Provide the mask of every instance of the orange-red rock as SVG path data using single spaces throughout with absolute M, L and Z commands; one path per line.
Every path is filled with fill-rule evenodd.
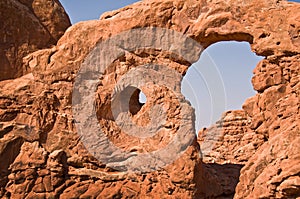
M 299 144 L 299 51 L 300 5 L 284 1 L 270 0 L 241 1 L 237 0 L 221 1 L 146 0 L 116 11 L 106 13 L 98 20 L 79 23 L 69 28 L 54 47 L 34 52 L 25 58 L 23 68 L 31 68 L 32 73 L 17 79 L 0 81 L 0 158 L 1 162 L 0 185 L 0 197 L 36 198 L 41 197 L 84 198 L 208 198 L 225 197 L 246 198 L 294 198 L 299 196 L 300 149 Z M 210 153 L 201 161 L 199 155 L 199 149 L 195 139 L 181 157 L 166 167 L 156 171 L 143 174 L 120 172 L 107 167 L 87 151 L 80 139 L 75 128 L 72 111 L 72 95 L 73 83 L 81 63 L 97 43 L 124 31 L 139 27 L 155 26 L 175 30 L 186 34 L 193 38 L 204 47 L 219 41 L 236 40 L 249 42 L 254 52 L 265 57 L 254 71 L 253 86 L 258 91 L 257 95 L 247 100 L 243 106 L 244 111 L 233 111 L 224 115 L 224 126 L 214 128 L 221 128 L 222 135 Z M 181 57 L 175 57 L 159 49 L 147 50 L 128 52 L 123 56 L 113 62 L 110 69 L 106 71 L 97 91 L 97 117 L 105 127 L 105 134 L 120 147 L 137 153 L 154 150 L 167 144 L 178 127 L 178 115 L 191 116 L 192 112 L 180 110 L 175 99 L 163 88 L 152 87 L 144 88 L 146 94 L 157 88 L 159 92 L 147 99 L 147 103 L 139 110 L 137 95 L 134 95 L 130 102 L 135 114 L 132 119 L 142 126 L 147 122 L 147 113 L 155 103 L 163 103 L 168 113 L 168 123 L 164 128 L 171 129 L 169 134 L 165 132 L 158 135 L 158 139 L 149 140 L 145 143 L 116 130 L 109 107 L 111 103 L 111 92 L 117 81 L 132 68 L 148 63 L 165 64 L 183 75 L 191 64 Z M 57 36 L 59 31 L 53 31 Z M 25 51 L 22 57 L 30 51 Z M 138 143 L 140 148 L 134 148 Z M 40 14 L 45 12 L 37 10 Z
M 23 66 L 23 58 L 29 54 L 39 49 L 48 48 L 52 45 L 55 45 L 58 40 L 64 33 L 67 28 L 71 25 L 68 17 L 62 6 L 58 0 L 4 0 L 0 2 L 0 45 L 0 80 L 11 79 L 19 77 L 31 71 L 31 69 Z

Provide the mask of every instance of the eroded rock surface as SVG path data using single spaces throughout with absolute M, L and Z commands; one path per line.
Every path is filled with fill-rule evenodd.
M 162 1 L 146 0 L 122 9 L 104 14 L 100 20 L 82 22 L 71 27 L 58 42 L 56 46 L 35 52 L 26 57 L 23 67 L 32 68 L 32 73 L 17 79 L 0 81 L 0 157 L 1 163 L 0 197 L 25 198 L 42 198 L 46 197 L 77 198 L 223 198 L 268 198 L 277 197 L 294 198 L 299 196 L 300 149 L 299 144 L 299 58 L 300 4 L 277 0 L 245 1 L 234 0 L 226 1 L 197 1 L 169 0 Z M 244 111 L 230 112 L 224 115 L 223 126 L 214 128 L 224 128 L 222 135 L 212 150 L 202 162 L 196 138 L 181 157 L 168 166 L 157 171 L 141 174 L 115 171 L 96 159 L 86 149 L 77 133 L 72 112 L 72 97 L 73 83 L 82 62 L 97 43 L 127 30 L 152 26 L 170 29 L 187 34 L 204 47 L 219 41 L 229 40 L 246 41 L 250 43 L 254 52 L 265 57 L 254 70 L 253 87 L 258 91 L 257 95 L 247 100 L 243 107 Z M 183 75 L 192 63 L 160 49 L 146 50 L 129 51 L 114 61 L 104 74 L 96 94 L 97 116 L 107 136 L 120 148 L 138 153 L 147 152 L 165 146 L 176 133 L 178 126 L 178 115 L 182 114 L 191 116 L 192 112 L 180 109 L 168 91 L 162 87 L 142 88 L 147 93 L 157 89 L 157 95 L 149 96 L 145 105 L 139 105 L 136 92 L 130 102 L 134 121 L 142 126 L 148 121 L 147 113 L 154 104 L 166 104 L 165 109 L 169 114 L 169 123 L 160 128 L 169 130 L 158 135 L 157 139 L 150 139 L 144 143 L 127 135 L 116 127 L 110 111 L 112 91 L 118 80 L 132 69 L 144 64 L 163 64 Z M 133 148 L 137 143 L 141 148 Z
M 55 45 L 58 40 L 64 33 L 67 28 L 71 25 L 68 17 L 62 6 L 58 0 L 4 0 L 0 2 L 0 19 L 1 17 L 0 26 L 0 65 L 1 67 L 0 80 L 11 79 L 19 77 L 31 71 L 30 66 L 29 68 L 23 67 L 23 58 L 30 53 L 40 49 L 52 47 L 50 45 Z
M 256 151 L 267 139 L 263 134 L 259 134 L 254 131 L 249 127 L 252 123 L 251 119 L 244 110 L 238 110 L 236 111 L 229 111 L 225 113 L 220 120 L 214 125 L 208 128 L 203 129 L 199 132 L 198 137 L 198 141 L 201 146 L 203 157 L 203 161 L 209 163 L 218 163 L 223 164 L 227 163 L 240 164 L 245 164 L 248 160 Z
M 216 198 L 233 198 L 235 192 L 236 186 L 239 181 L 240 171 L 250 158 L 255 154 L 257 150 L 267 139 L 261 134 L 254 131 L 249 127 L 252 123 L 251 118 L 244 110 L 238 110 L 234 111 L 229 111 L 224 114 L 216 124 L 208 128 L 204 128 L 199 131 L 198 137 L 198 141 L 201 147 L 202 159 L 205 164 L 204 165 L 207 178 L 213 184 L 215 188 L 210 191 L 209 195 Z

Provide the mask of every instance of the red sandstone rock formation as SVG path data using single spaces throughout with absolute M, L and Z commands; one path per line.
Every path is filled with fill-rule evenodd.
M 299 140 L 299 52 L 300 8 L 299 4 L 273 0 L 249 1 L 232 0 L 228 1 L 182 1 L 162 1 L 146 0 L 122 9 L 104 14 L 100 20 L 89 21 L 77 24 L 68 29 L 57 45 L 49 49 L 37 51 L 26 57 L 23 68 L 30 67 L 33 72 L 20 78 L 0 82 L 0 197 L 23 198 L 98 198 L 223 198 L 227 197 L 244 198 L 294 198 L 300 195 L 299 190 L 300 153 Z M 265 57 L 254 70 L 253 87 L 258 91 L 257 95 L 247 100 L 243 106 L 244 112 L 230 112 L 224 118 L 222 136 L 208 156 L 215 163 L 205 164 L 200 160 L 198 144 L 194 140 L 180 158 L 168 166 L 157 171 L 141 174 L 135 173 L 119 172 L 108 167 L 88 152 L 78 136 L 72 112 L 72 96 L 73 84 L 80 65 L 96 44 L 124 31 L 148 26 L 153 26 L 170 29 L 187 34 L 204 47 L 219 41 L 229 40 L 246 41 L 250 43 L 254 52 Z M 109 70 L 105 71 L 98 87 L 96 104 L 98 120 L 105 128 L 106 135 L 124 150 L 140 153 L 147 152 L 165 146 L 176 133 L 178 126 L 178 114 L 183 112 L 185 117 L 193 113 L 180 108 L 167 90 L 152 85 L 151 89 L 143 88 L 147 92 L 158 89 L 157 95 L 149 96 L 146 104 L 141 107 L 137 102 L 136 92 L 130 100 L 134 121 L 142 126 L 147 122 L 147 113 L 154 104 L 167 104 L 168 125 L 161 127 L 169 130 L 169 134 L 165 131 L 145 144 L 117 130 L 110 111 L 111 94 L 116 82 L 131 69 L 146 63 L 166 64 L 180 74 L 184 74 L 191 64 L 182 57 L 176 57 L 158 49 L 127 52 L 113 62 Z M 138 143 L 140 148 L 131 148 Z M 236 180 L 240 173 L 238 185 Z M 244 165 L 240 172 L 240 164 Z M 222 145 L 227 144 L 226 150 Z M 234 171 L 232 175 L 226 174 Z
M 236 186 L 239 180 L 240 172 L 241 169 L 256 152 L 259 147 L 267 140 L 264 136 L 254 131 L 249 127 L 251 124 L 251 119 L 244 110 L 239 110 L 226 112 L 216 124 L 208 128 L 201 129 L 198 135 L 198 141 L 201 147 L 202 159 L 204 163 L 205 170 L 208 181 L 216 187 L 209 192 L 210 196 L 216 198 L 233 198 Z
M 0 63 L 1 67 L 0 80 L 10 79 L 19 77 L 30 72 L 32 69 L 23 67 L 22 59 L 28 54 L 40 49 L 52 47 L 50 45 L 55 45 L 58 40 L 64 33 L 67 28 L 71 25 L 69 19 L 62 6 L 58 0 L 2 0 L 0 3 L 0 45 Z
M 265 136 L 254 131 L 249 127 L 252 123 L 251 119 L 244 110 L 239 110 L 237 111 L 230 111 L 226 112 L 220 120 L 214 125 L 208 128 L 202 129 L 199 133 L 198 137 L 198 141 L 200 145 L 203 156 L 203 161 L 207 163 L 215 163 L 224 164 L 228 163 L 237 164 L 245 164 L 249 159 L 257 150 L 267 139 Z

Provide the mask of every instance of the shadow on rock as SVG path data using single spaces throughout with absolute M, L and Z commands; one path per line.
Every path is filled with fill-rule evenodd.
M 240 164 L 225 164 L 209 163 L 205 163 L 207 164 L 203 164 L 203 169 L 204 175 L 203 184 L 205 191 L 205 198 L 224 199 L 231 199 L 233 198 L 235 193 L 235 189 L 239 180 L 240 175 L 240 171 L 244 165 Z

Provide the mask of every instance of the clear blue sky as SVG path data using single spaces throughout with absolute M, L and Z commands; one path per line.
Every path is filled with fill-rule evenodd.
M 196 129 L 198 130 L 203 127 L 207 127 L 219 119 L 222 113 L 227 110 L 235 110 L 240 109 L 245 100 L 250 97 L 255 95 L 256 92 L 252 89 L 251 79 L 253 75 L 252 72 L 256 65 L 262 58 L 255 55 L 255 53 L 251 52 L 250 45 L 246 42 L 219 42 L 207 48 L 202 54 L 198 62 L 192 65 L 184 79 L 182 85 L 182 92 L 190 101 L 196 110 Z
M 99 19 L 100 15 L 105 12 L 115 10 L 134 3 L 139 1 L 137 0 L 100 0 L 102 1 L 96 0 L 60 0 L 60 1 L 69 15 L 71 19 L 72 24 L 76 23 L 80 21 L 95 19 Z
M 189 99 L 196 111 L 196 131 L 203 127 L 207 127 L 220 118 L 221 113 L 227 110 L 231 110 L 240 109 L 244 101 L 255 94 L 251 84 L 252 72 L 258 62 L 262 58 L 257 56 L 251 52 L 249 43 L 244 42 L 221 42 L 211 46 L 203 52 L 199 61 L 190 68 L 182 83 L 182 91 L 188 100 Z M 136 0 L 109 1 L 107 0 L 98 1 L 94 0 L 60 0 L 70 17 L 73 24 L 81 21 L 93 19 L 98 19 L 103 12 L 117 9 L 138 1 Z M 222 79 L 221 84 L 224 85 L 224 90 L 220 89 L 220 81 L 214 81 L 216 74 Z M 296 2 L 300 2 L 300 0 L 293 0 Z

